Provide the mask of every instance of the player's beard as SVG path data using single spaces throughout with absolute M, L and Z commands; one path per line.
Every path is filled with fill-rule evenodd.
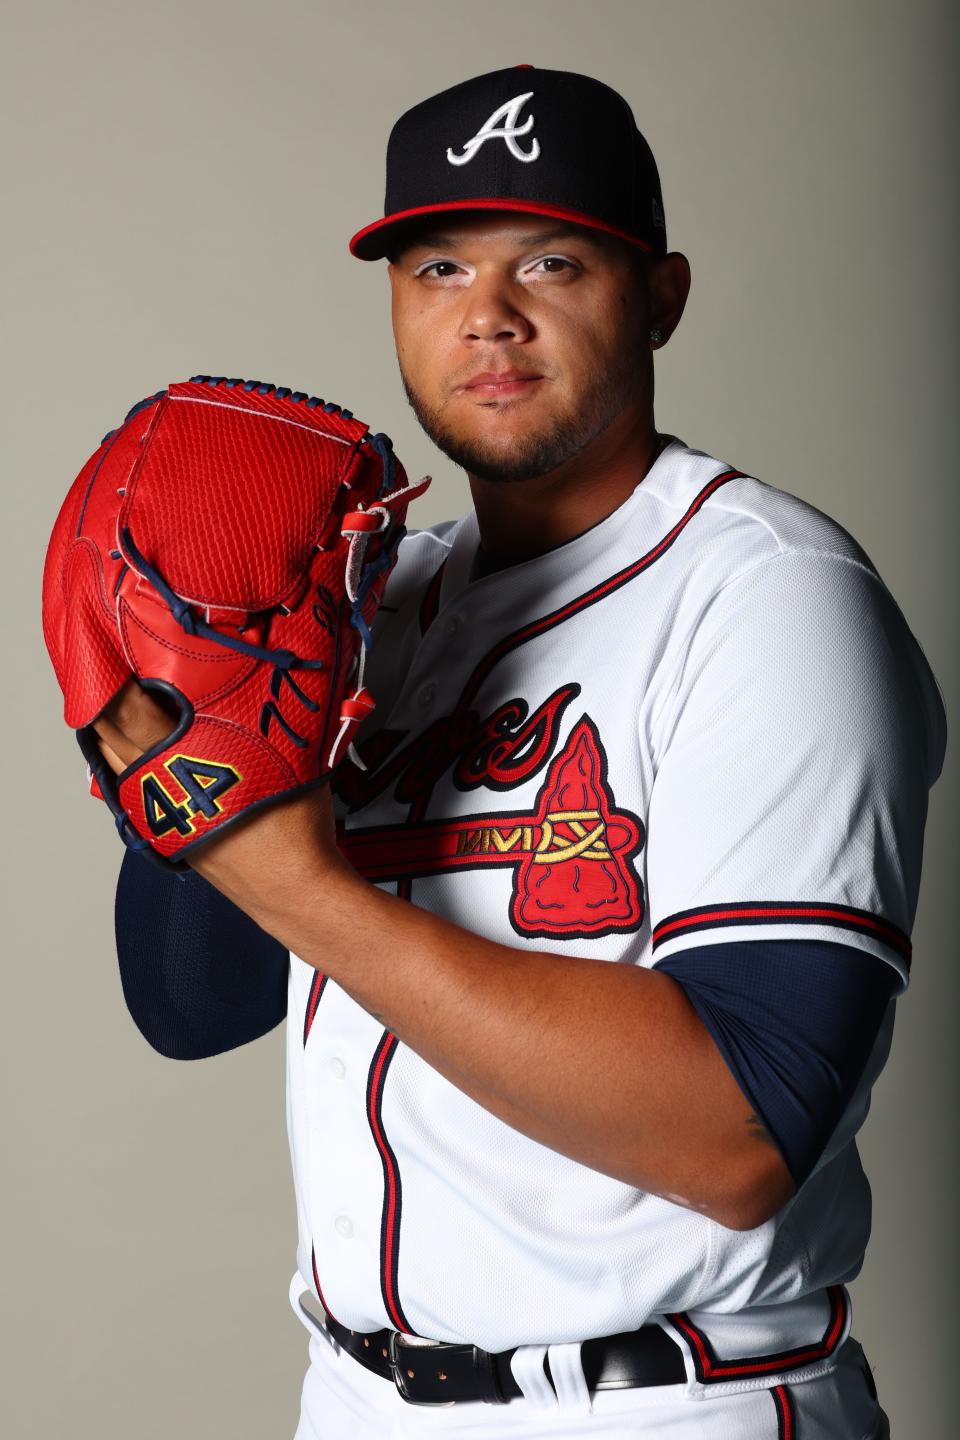
M 474 476 L 487 481 L 515 482 L 547 475 L 586 449 L 635 400 L 644 378 L 644 364 L 649 362 L 649 352 L 638 343 L 625 343 L 610 359 L 606 367 L 598 371 L 587 389 L 577 400 L 575 412 L 554 416 L 538 429 L 531 429 L 520 435 L 508 453 L 481 439 L 459 436 L 444 418 L 441 406 L 431 408 L 415 390 L 401 368 L 401 376 L 408 401 L 427 435 L 448 458 Z

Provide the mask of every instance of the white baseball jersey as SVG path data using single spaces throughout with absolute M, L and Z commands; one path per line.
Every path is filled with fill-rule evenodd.
M 379 615 L 366 679 L 378 703 L 358 746 L 368 770 L 351 769 L 340 790 L 346 854 L 372 882 L 498 943 L 649 967 L 687 946 L 804 936 L 859 948 L 907 982 L 928 790 L 942 763 L 945 724 L 934 680 L 902 616 L 862 551 L 840 527 L 811 507 L 673 440 L 625 503 L 594 528 L 549 553 L 471 582 L 479 538 L 475 515 L 406 536 Z M 512 1129 L 444 1079 L 323 974 L 292 958 L 288 1030 L 288 1118 L 299 1222 L 298 1269 L 332 1315 L 354 1330 L 396 1329 L 496 1350 L 621 1333 L 652 1320 L 666 1325 L 685 1350 L 691 1394 L 765 1386 L 825 1373 L 850 1329 L 846 1283 L 859 1271 L 870 1227 L 870 1193 L 854 1140 L 891 1039 L 893 1001 L 861 1085 L 814 1172 L 782 1212 L 746 1234 L 585 1167 Z

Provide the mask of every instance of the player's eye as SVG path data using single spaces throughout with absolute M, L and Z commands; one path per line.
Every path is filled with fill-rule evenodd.
M 560 255 L 548 255 L 540 257 L 525 268 L 525 273 L 540 275 L 553 275 L 577 271 L 580 267 L 568 257 Z
M 417 267 L 414 273 L 417 278 L 424 278 L 430 280 L 448 280 L 464 274 L 463 268 L 454 262 L 443 260 L 434 260 L 423 264 Z

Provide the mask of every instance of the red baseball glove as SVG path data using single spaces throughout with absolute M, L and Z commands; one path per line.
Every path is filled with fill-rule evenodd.
M 57 519 L 48 549 L 43 585 L 43 630 L 65 702 L 65 721 L 75 730 L 92 772 L 92 788 L 108 802 L 124 842 L 179 868 L 193 850 L 250 810 L 320 783 L 345 754 L 354 731 L 375 702 L 362 685 L 363 656 L 371 623 L 402 536 L 407 503 L 430 483 L 409 484 L 386 436 L 372 434 L 346 410 L 274 385 L 201 376 L 168 387 L 132 409 L 121 427 L 107 436 L 76 478 Z M 117 777 L 103 759 L 92 722 L 131 677 L 173 703 L 179 717 L 171 734 Z

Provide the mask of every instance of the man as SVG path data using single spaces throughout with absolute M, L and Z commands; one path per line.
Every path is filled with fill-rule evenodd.
M 184 900 L 129 858 L 120 884 L 121 961 L 136 974 L 129 918 L 147 904 L 191 906 L 235 930 L 189 963 L 223 970 L 240 945 L 262 944 L 265 975 L 289 954 L 288 1115 L 301 1236 L 291 1298 L 313 1334 L 298 1440 L 435 1433 L 864 1437 L 887 1433 L 843 1287 L 861 1268 L 871 1207 L 854 1140 L 890 1042 L 895 997 L 906 987 L 928 793 L 944 756 L 944 721 L 934 681 L 896 606 L 858 545 L 824 515 L 655 429 L 652 357 L 680 324 L 690 280 L 686 258 L 668 251 L 657 168 L 623 98 L 588 77 L 519 67 L 472 79 L 414 108 L 396 124 L 388 149 L 386 214 L 351 241 L 360 259 L 389 258 L 397 352 L 409 399 L 428 434 L 470 477 L 473 513 L 405 539 L 376 627 L 368 680 L 379 707 L 334 788 L 269 811 L 199 852 Z M 128 688 L 96 726 L 115 769 L 167 732 L 168 721 L 143 692 Z M 275 1022 L 276 1002 L 239 1035 L 206 1036 L 204 1054 Z

